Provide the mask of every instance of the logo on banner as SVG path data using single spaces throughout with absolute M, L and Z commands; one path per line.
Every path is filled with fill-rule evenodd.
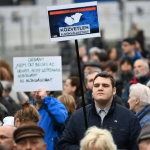
M 66 16 L 65 19 L 65 23 L 68 25 L 72 25 L 76 23 L 79 23 L 80 19 L 83 14 L 81 13 L 77 13 L 75 14 L 70 17 Z

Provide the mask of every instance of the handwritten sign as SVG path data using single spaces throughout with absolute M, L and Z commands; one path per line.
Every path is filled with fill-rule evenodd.
M 14 79 L 15 90 L 18 91 L 36 91 L 40 88 L 42 87 L 46 89 L 48 91 L 55 91 L 62 90 L 62 72 L 61 57 L 59 56 L 55 56 L 57 57 L 14 57 L 13 60 Z
M 100 37 L 99 26 L 97 10 L 97 2 L 95 1 L 96 2 L 81 3 L 77 4 L 73 4 L 57 6 L 53 6 L 47 7 L 47 11 L 48 15 L 50 32 L 51 41 L 60 41 L 78 39 L 89 38 L 96 37 Z

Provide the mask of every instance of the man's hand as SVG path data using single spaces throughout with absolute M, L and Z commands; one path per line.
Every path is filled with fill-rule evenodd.
M 33 92 L 33 99 L 38 103 L 42 103 L 42 99 L 43 101 L 44 99 L 47 95 L 47 93 L 45 89 L 43 88 L 41 88 L 37 91 Z
M 45 89 L 44 88 L 40 88 L 38 91 L 39 95 L 42 101 L 43 100 L 44 100 L 47 95 L 47 93 Z

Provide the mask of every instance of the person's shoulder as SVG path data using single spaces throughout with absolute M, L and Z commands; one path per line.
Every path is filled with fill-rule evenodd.
M 135 114 L 127 108 L 118 104 L 116 104 L 116 110 L 121 113 L 125 115 L 126 116 L 132 116 L 130 117 L 135 116 Z
M 83 110 L 84 112 L 83 107 L 79 108 L 81 109 L 76 110 L 73 114 L 73 116 L 79 116 L 77 115 L 81 116 L 84 115 Z M 86 106 L 85 107 L 86 113 L 90 110 L 91 106 L 91 104 L 90 104 Z
M 45 98 L 45 102 L 43 103 L 50 104 L 52 103 L 57 104 L 62 104 L 62 102 L 60 102 L 57 98 L 49 96 L 46 96 Z

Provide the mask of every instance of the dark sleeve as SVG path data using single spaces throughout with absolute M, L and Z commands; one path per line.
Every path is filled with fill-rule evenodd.
M 129 149 L 132 150 L 138 150 L 138 146 L 137 139 L 140 133 L 141 129 L 141 127 L 138 120 L 136 116 L 134 115 L 135 116 L 131 117 L 130 122 L 130 128 L 129 143 Z
M 124 91 L 121 96 L 122 101 L 124 101 L 124 103 L 128 103 L 127 102 L 129 98 L 129 89 L 130 85 L 129 82 L 126 86 Z
M 12 109 L 11 105 L 5 98 L 1 97 L 1 103 L 5 106 L 9 113 L 9 115 L 14 115 L 12 113 Z
M 59 143 L 58 144 L 58 149 L 61 150 L 78 150 L 80 149 L 79 144 L 79 142 L 77 140 L 75 128 L 74 119 L 75 119 L 74 115 L 72 115 L 68 122 L 64 131 L 61 139 Z

